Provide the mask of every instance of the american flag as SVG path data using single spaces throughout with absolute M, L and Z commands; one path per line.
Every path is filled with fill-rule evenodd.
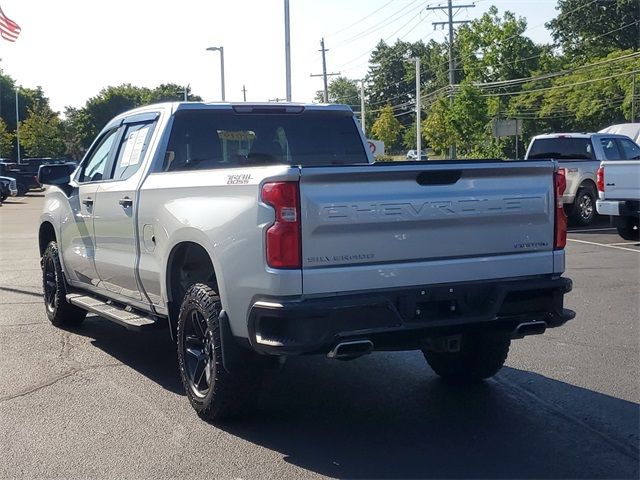
M 0 7 L 0 36 L 4 39 L 11 42 L 15 42 L 19 35 L 21 31 L 21 27 L 16 23 L 7 17 L 5 15 Z

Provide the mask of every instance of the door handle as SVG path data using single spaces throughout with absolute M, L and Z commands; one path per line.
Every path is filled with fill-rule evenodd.
M 84 198 L 81 203 L 87 207 L 92 207 L 94 202 L 93 199 L 88 197 L 89 198 Z
M 125 198 L 120 199 L 118 203 L 124 208 L 127 208 L 132 206 L 133 200 L 128 197 L 123 197 Z

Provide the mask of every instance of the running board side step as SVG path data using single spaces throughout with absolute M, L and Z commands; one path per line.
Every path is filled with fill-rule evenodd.
M 136 331 L 145 330 L 157 325 L 158 323 L 155 317 L 138 311 L 128 306 L 122 307 L 110 301 L 101 299 L 87 295 L 74 293 L 66 295 L 66 299 L 69 303 L 116 323 L 130 330 Z

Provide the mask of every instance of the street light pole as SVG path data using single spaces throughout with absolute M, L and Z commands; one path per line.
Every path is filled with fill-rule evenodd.
M 211 47 L 207 48 L 207 51 L 219 51 L 220 53 L 221 69 L 221 90 L 222 102 L 226 101 L 225 100 L 225 86 L 224 63 L 224 50 L 222 46 L 218 47 Z
M 365 106 L 364 85 L 364 79 L 360 79 L 360 86 L 361 108 L 361 124 L 362 130 L 366 138 L 366 125 Z
M 286 102 L 292 102 L 291 84 L 291 64 L 290 41 L 290 32 L 289 9 L 289 0 L 284 0 L 284 7 L 285 39 L 285 64 L 286 86 Z

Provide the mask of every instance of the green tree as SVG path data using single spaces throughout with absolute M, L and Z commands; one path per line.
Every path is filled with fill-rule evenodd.
M 382 108 L 378 117 L 371 128 L 371 133 L 373 138 L 384 142 L 386 151 L 392 151 L 398 148 L 398 142 L 403 129 L 402 125 L 394 115 L 394 112 L 390 104 Z
M 461 59 L 465 79 L 480 82 L 488 82 L 526 77 L 539 68 L 539 58 L 542 48 L 534 44 L 533 40 L 523 35 L 527 28 L 527 24 L 525 18 L 516 18 L 514 14 L 506 10 L 501 18 L 496 7 L 492 6 L 481 18 L 474 20 L 467 25 L 460 27 L 457 37 L 457 47 Z
M 525 85 L 521 94 L 516 96 L 511 100 L 509 108 L 512 115 L 531 119 L 537 128 L 553 126 L 552 130 L 591 131 L 598 130 L 609 125 L 630 120 L 632 97 L 632 72 L 640 70 L 640 58 L 631 56 L 632 51 L 617 51 L 601 58 L 592 58 L 586 67 L 581 61 L 571 65 L 567 74 L 557 76 L 543 83 L 533 82 Z
M 63 128 L 60 120 L 56 114 L 45 108 L 38 108 L 34 110 L 30 110 L 26 120 L 20 122 L 20 142 L 23 147 L 27 156 L 38 157 L 52 157 L 61 156 L 65 151 L 65 146 L 63 138 Z
M 572 58 L 578 57 L 584 60 L 594 57 L 604 56 L 616 50 L 640 49 L 640 2 L 636 0 L 599 0 L 595 1 L 579 0 L 559 0 L 557 8 L 559 15 L 545 25 L 550 29 L 557 46 L 561 47 L 565 54 Z
M 422 124 L 422 130 L 425 138 L 437 155 L 445 155 L 450 146 L 455 133 L 451 119 L 451 110 L 449 100 L 445 95 L 439 95 L 429 108 L 427 116 Z
M 446 46 L 433 41 L 426 44 L 420 41 L 414 43 L 398 41 L 393 45 L 388 45 L 384 42 L 380 41 L 370 56 L 367 91 L 369 108 L 376 110 L 388 103 L 397 106 L 396 113 L 407 113 L 398 117 L 403 126 L 407 127 L 413 120 L 409 114 L 415 107 L 415 64 L 412 59 L 419 57 L 421 61 L 421 77 L 422 95 L 428 94 L 448 84 L 446 52 Z
M 148 91 L 146 97 L 143 96 L 142 101 L 147 104 L 171 101 L 184 101 L 184 90 L 187 89 L 187 101 L 202 101 L 201 97 L 192 94 L 189 86 L 185 87 L 177 84 L 170 83 L 168 84 L 162 84 L 155 88 Z
M 4 120 L 0 117 L 0 157 L 9 157 L 13 149 L 13 145 L 14 135 L 8 131 L 7 126 Z
M 359 87 L 356 81 L 341 76 L 329 81 L 328 90 L 329 103 L 337 103 L 349 105 L 352 107 L 359 107 L 360 101 L 360 94 Z M 318 91 L 314 99 L 317 102 L 322 103 L 324 99 L 323 91 Z

